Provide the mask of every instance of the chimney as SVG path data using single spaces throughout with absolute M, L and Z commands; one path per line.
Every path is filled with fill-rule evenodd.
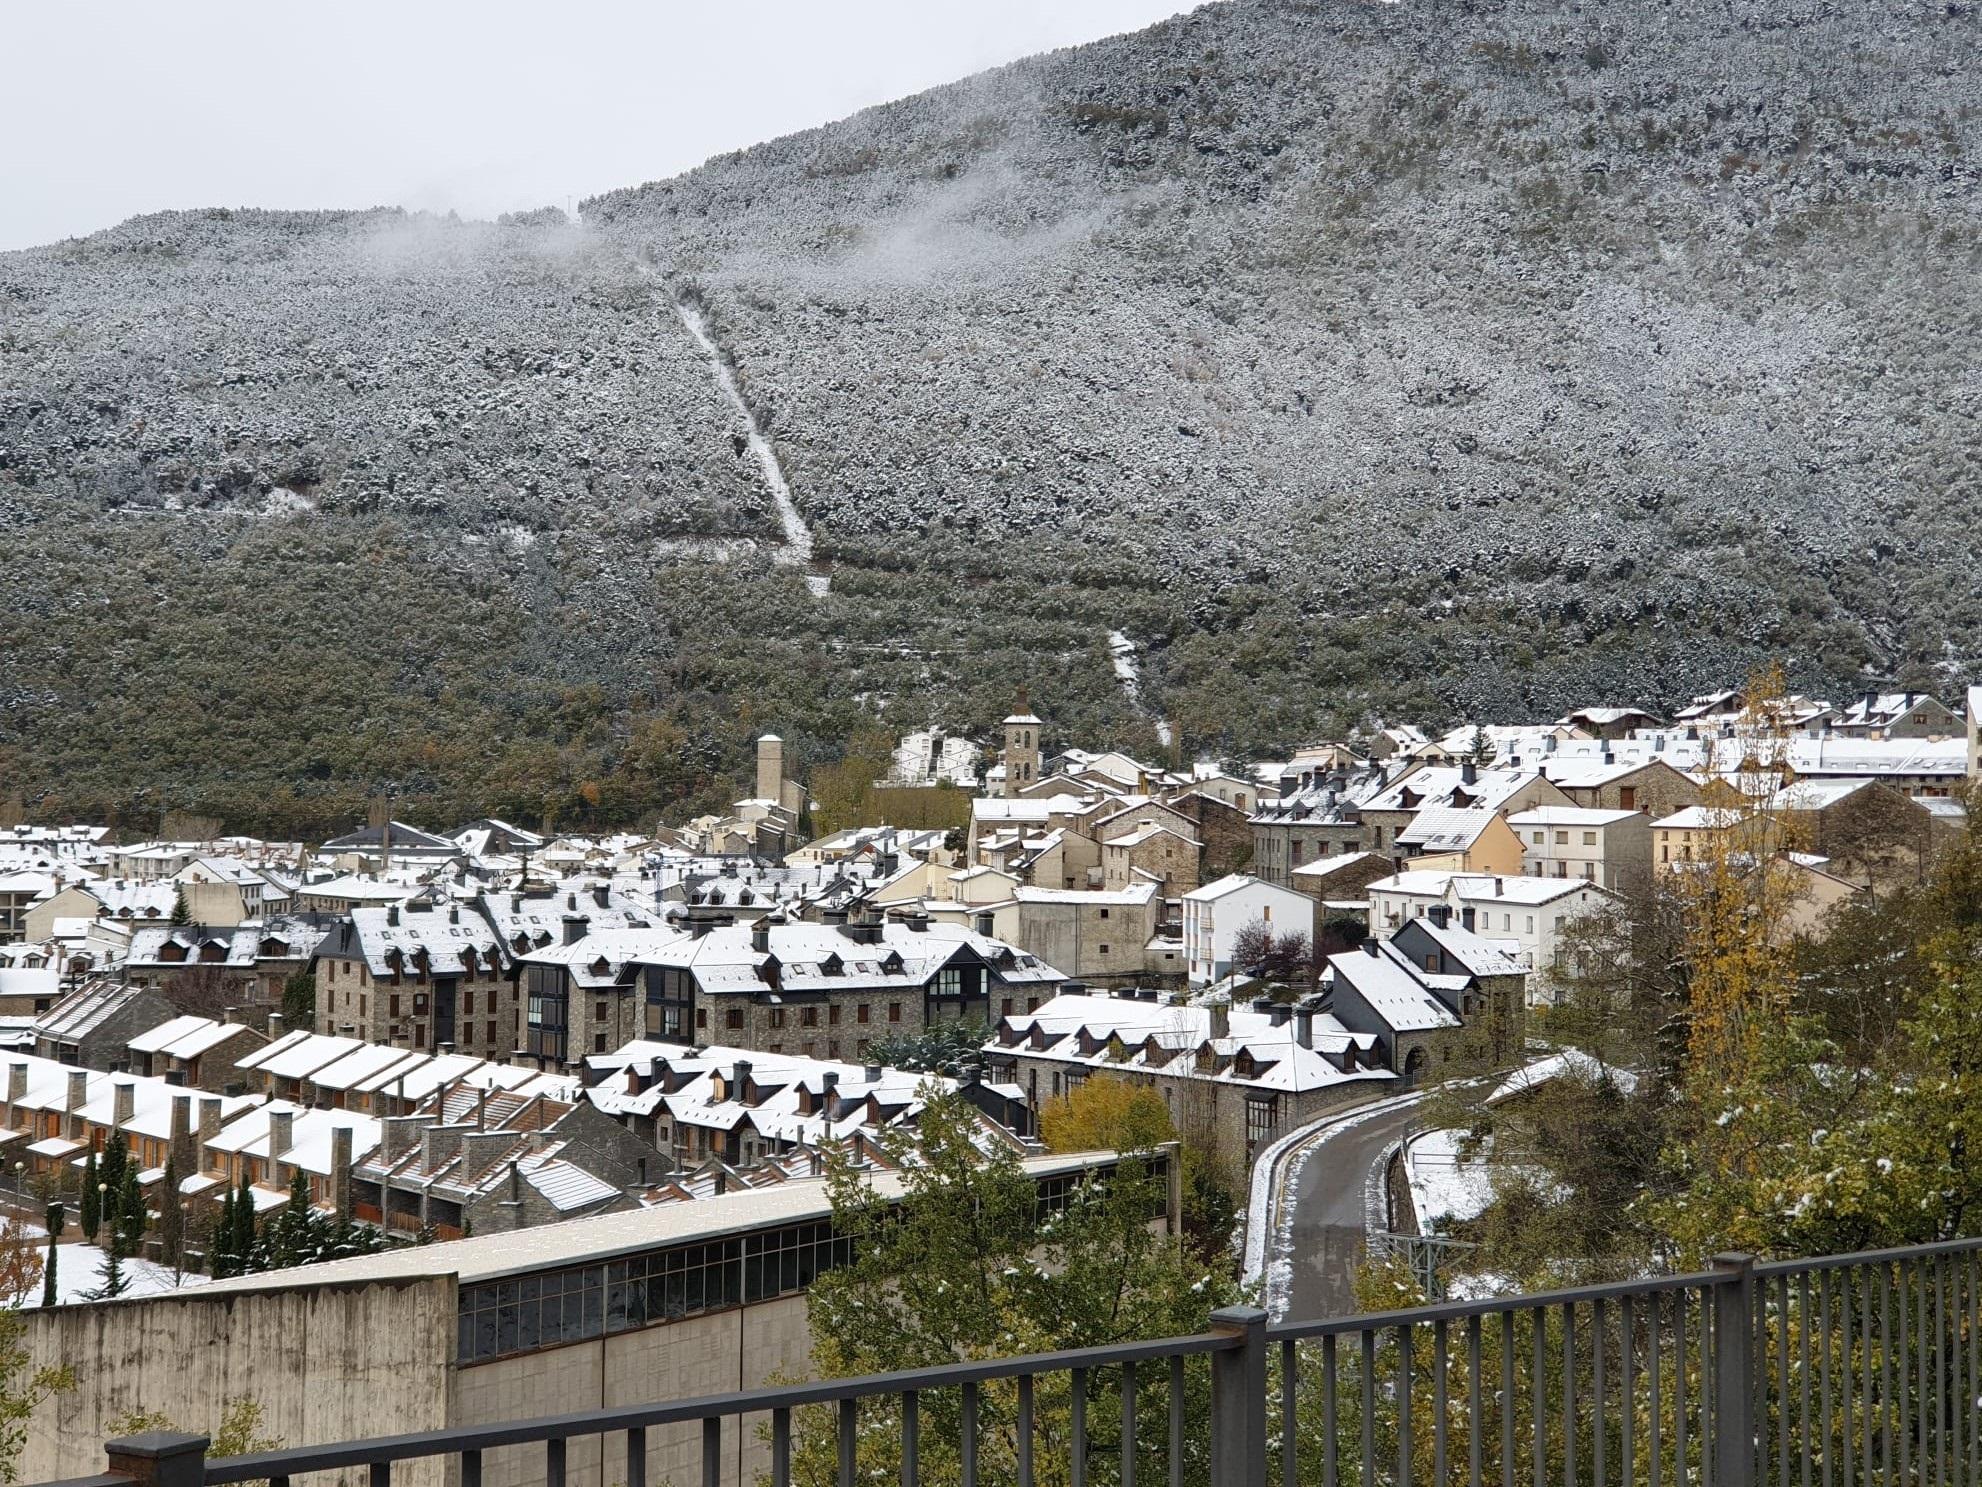
M 118 1079 L 113 1081 L 113 1123 L 116 1128 L 122 1128 L 134 1118 L 135 1082 L 129 1079 Z
M 928 915 L 919 909 L 908 914 L 905 918 L 905 923 L 910 931 L 918 933 L 924 933 L 928 931 L 930 923 Z
M 1471 907 L 1463 907 L 1461 911 L 1461 920 L 1462 928 L 1469 932 L 1474 931 L 1476 926 L 1476 910 Z
M 169 1156 L 177 1162 L 178 1174 L 182 1180 L 198 1170 L 192 1139 L 192 1095 L 185 1093 L 174 1093 L 171 1097 L 169 1112 Z
M 1503 880 L 1498 874 L 1493 878 L 1494 888 L 1494 897 L 1500 897 L 1504 895 L 1504 885 Z
M 88 1076 L 87 1070 L 72 1070 L 67 1071 L 66 1082 L 66 1099 L 64 1109 L 69 1112 L 78 1112 L 86 1101 Z
M 837 1071 L 829 1070 L 821 1075 L 822 1090 L 821 1101 L 821 1113 L 830 1118 L 833 1113 L 833 1102 L 837 1095 L 837 1088 L 841 1078 Z
M 1437 928 L 1444 929 L 1449 927 L 1451 912 L 1451 907 L 1447 904 L 1441 903 L 1430 906 L 1427 916 Z
M 353 1159 L 353 1134 L 350 1126 L 340 1125 L 333 1127 L 331 1135 L 331 1168 L 330 1179 L 331 1201 L 336 1218 L 341 1222 L 348 1222 L 351 1214 L 351 1186 Z
M 592 897 L 595 906 L 603 909 L 609 907 L 609 892 L 608 885 L 602 883 L 594 886 L 592 890 Z
M 397 926 L 400 921 L 399 905 L 395 903 L 388 906 L 387 911 L 387 922 L 389 926 Z
M 1477 782 L 1477 768 L 1475 762 L 1469 759 L 1463 762 L 1460 767 L 1460 776 L 1463 784 L 1471 785 Z
M 381 1124 L 382 1159 L 385 1164 L 395 1163 L 415 1147 L 423 1130 L 435 1122 L 432 1116 L 415 1114 L 386 1116 Z
M 283 1154 L 294 1146 L 294 1112 L 289 1110 L 270 1111 L 269 1120 L 269 1157 L 272 1173 L 275 1163 L 279 1162 Z
M 863 1064 L 863 1074 L 864 1082 L 868 1084 L 875 1084 L 881 1081 L 884 1070 L 881 1064 L 873 1062 Z
M 1069 980 L 1063 982 L 1059 988 L 1060 994 L 1067 995 L 1085 996 L 1091 993 L 1087 983 L 1077 980 Z
M 562 918 L 562 943 L 567 946 L 575 944 L 584 937 L 590 921 L 587 916 L 568 912 Z
M 1361 943 L 1361 947 L 1367 955 L 1377 958 L 1380 954 L 1380 945 L 1378 939 L 1373 935 L 1368 935 Z
M 26 1094 L 30 1069 L 30 1065 L 24 1062 L 17 1062 L 9 1065 L 7 1098 L 10 1106 L 22 1099 Z
M 437 1122 L 426 1127 L 422 1134 L 422 1155 L 424 1168 L 430 1172 L 452 1159 L 461 1151 L 464 1138 L 471 1128 L 462 1125 L 442 1124 Z
M 567 900 L 566 906 L 568 911 L 575 911 L 577 907 L 576 896 L 576 892 L 568 892 L 566 896 Z
M 461 1176 L 464 1181 L 472 1181 L 491 1169 L 514 1144 L 515 1138 L 512 1133 L 504 1131 L 478 1131 L 464 1134 L 462 1145 L 464 1157 Z
M 453 925 L 460 923 L 458 905 L 450 904 L 448 911 L 448 924 Z
M 1230 1036 L 1230 1002 L 1223 997 L 1211 1002 L 1207 1007 L 1209 1017 L 1208 1036 L 1214 1040 L 1222 1040 Z
M 286 1021 L 282 1013 L 272 1011 L 267 1015 L 268 1036 L 272 1042 L 284 1036 L 286 1032 Z
M 1302 1048 L 1313 1050 L 1313 1012 L 1305 1008 L 1296 1010 L 1294 1018 L 1295 1040 Z
M 750 933 L 752 950 L 758 954 L 768 954 L 770 950 L 770 929 L 767 915 L 753 923 Z
M 220 1134 L 222 1120 L 223 1102 L 219 1096 L 208 1096 L 198 1099 L 198 1139 L 202 1149 Z

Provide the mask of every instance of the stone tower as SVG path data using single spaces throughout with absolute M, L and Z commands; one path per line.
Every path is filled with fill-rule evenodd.
M 1041 759 L 1040 734 L 1041 720 L 1031 712 L 1026 689 L 1021 687 L 1014 712 L 1002 721 L 1004 739 L 1003 762 L 1005 771 L 1004 794 L 1014 797 L 1039 778 Z
M 782 739 L 774 734 L 765 734 L 757 740 L 757 761 L 755 798 L 777 804 L 783 804 L 784 767 Z

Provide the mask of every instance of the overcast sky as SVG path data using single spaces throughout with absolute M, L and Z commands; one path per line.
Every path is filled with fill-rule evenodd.
M 349 207 L 394 204 L 480 216 L 556 203 L 681 172 L 707 158 L 1034 53 L 1136 28 L 1188 7 L 1187 0 L 738 0 L 722 3 L 567 0 L 558 5 L 512 0 L 359 0 L 312 6 L 203 0 L 116 4 L 58 0 L 6 7 L 7 80 L 0 92 L 0 250 L 92 232 L 144 211 L 212 206 Z

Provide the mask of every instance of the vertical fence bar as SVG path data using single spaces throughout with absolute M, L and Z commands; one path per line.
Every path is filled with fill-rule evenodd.
M 978 1446 L 980 1397 L 978 1384 L 973 1381 L 962 1384 L 960 1402 L 959 1446 L 961 1487 L 978 1487 Z M 786 1487 L 781 1481 L 775 1487 Z
M 1661 1353 L 1664 1324 L 1662 1298 L 1656 1294 L 1651 1297 L 1648 1334 L 1648 1361 L 1650 1424 L 1648 1448 L 1649 1487 L 1661 1487 L 1662 1448 L 1663 1442 L 1662 1369 Z
M 1449 1326 L 1443 1318 L 1435 1322 L 1433 1329 L 1434 1466 L 1433 1481 L 1443 1487 L 1447 1484 L 1448 1428 L 1447 1414 Z
M 460 1455 L 460 1487 L 482 1487 L 482 1453 L 478 1450 L 465 1450 Z M 628 1487 L 644 1487 L 644 1473 L 645 1463 L 644 1454 L 641 1463 L 641 1479 L 635 1480 L 629 1470 Z
M 1168 1474 L 1170 1487 L 1183 1487 L 1185 1447 L 1185 1401 L 1186 1381 L 1185 1360 L 1180 1356 L 1170 1359 Z
M 1396 1482 L 1399 1487 L 1407 1487 L 1412 1479 L 1413 1332 L 1409 1323 L 1397 1327 L 1395 1334 L 1397 1361 L 1396 1375 L 1393 1385 L 1397 1408 L 1397 1455 Z
M 1622 1487 L 1634 1487 L 1636 1420 L 1636 1309 L 1632 1298 L 1628 1295 L 1622 1299 L 1620 1307 L 1620 1361 L 1622 1403 L 1620 1414 L 1620 1466 Z
M 1468 1399 L 1468 1487 L 1482 1487 L 1483 1449 L 1484 1424 L 1482 1418 L 1482 1326 L 1480 1317 L 1475 1315 L 1467 1318 Z
M 1898 1411 L 1895 1435 L 1898 1452 L 1898 1481 L 1912 1484 L 1913 1458 L 1911 1439 L 1914 1422 L 1912 1368 L 1913 1349 L 1910 1345 L 1913 1283 L 1909 1264 L 1902 1259 L 1895 1267 L 1897 1297 L 1896 1301 L 1898 1321 L 1897 1360 L 1895 1371 L 1895 1399 Z
M 919 1463 L 920 1415 L 918 1392 L 911 1390 L 901 1394 L 901 1487 L 919 1487 L 920 1480 Z
M 1791 1338 L 1790 1281 L 1786 1275 L 1778 1278 L 1776 1289 L 1777 1306 L 1776 1387 L 1775 1403 L 1777 1458 L 1777 1487 L 1790 1487 L 1791 1414 L 1792 1404 L 1790 1369 Z
M 791 1473 L 790 1455 L 791 1437 L 791 1412 L 787 1406 L 773 1410 L 771 1422 L 772 1436 L 771 1446 L 772 1464 L 771 1473 L 772 1487 L 790 1487 Z M 629 1487 L 644 1487 L 644 1431 L 642 1431 L 642 1475 L 637 1484 L 632 1479 L 631 1454 L 632 1448 L 629 1440 Z
M 1287 1339 L 1281 1345 L 1281 1393 L 1282 1409 L 1281 1450 L 1283 1487 L 1297 1487 L 1298 1473 L 1296 1406 L 1297 1350 L 1295 1340 Z
M 1536 1306 L 1530 1312 L 1532 1328 L 1531 1367 L 1531 1460 L 1533 1487 L 1546 1487 L 1547 1406 L 1546 1401 L 1546 1310 Z
M 567 1442 L 563 1437 L 545 1440 L 545 1487 L 564 1487 L 566 1476 Z
M 1121 1446 L 1120 1479 L 1121 1487 L 1135 1487 L 1136 1471 L 1136 1364 L 1132 1359 L 1122 1365 Z
M 1607 1487 L 1607 1410 L 1606 1369 L 1608 1309 L 1603 1299 L 1597 1299 L 1592 1306 L 1592 1442 L 1593 1454 L 1592 1465 L 1595 1487 Z
M 1833 1487 L 1833 1459 L 1834 1425 L 1832 1391 L 1832 1345 L 1831 1272 L 1821 1269 L 1817 1274 L 1817 1327 L 1819 1342 L 1818 1360 L 1822 1450 L 1820 1478 L 1820 1487 Z
M 1323 1338 L 1323 1487 L 1338 1487 L 1338 1427 L 1337 1388 L 1338 1384 L 1337 1337 L 1331 1333 Z
M 1070 1470 L 1072 1487 L 1086 1487 L 1087 1475 L 1086 1384 L 1087 1372 L 1084 1368 L 1070 1369 Z
M 1565 1303 L 1561 1309 L 1563 1336 L 1562 1352 L 1563 1364 L 1563 1380 L 1561 1394 L 1564 1473 L 1564 1487 L 1577 1487 L 1576 1457 L 1577 1453 L 1577 1424 L 1576 1385 L 1577 1359 L 1575 1341 L 1576 1320 L 1574 1303 Z
M 1019 1487 L 1034 1487 L 1034 1378 L 1030 1375 L 1021 1375 L 1017 1381 L 1016 1464 Z M 842 1487 L 852 1487 L 851 1481 L 842 1483 Z
M 1688 1467 L 1687 1372 L 1688 1365 L 1687 1326 L 1687 1309 L 1688 1293 L 1681 1288 L 1673 1295 L 1675 1323 L 1674 1346 L 1674 1481 L 1677 1487 L 1683 1487 L 1687 1480 Z
M 634 1426 L 625 1431 L 625 1456 L 624 1487 L 646 1487 L 647 1473 L 647 1454 L 646 1431 L 644 1427 Z M 774 1487 L 789 1487 L 788 1434 L 787 1428 L 787 1450 L 781 1475 L 774 1448 L 773 1481 Z M 464 1469 L 462 1487 L 479 1487 L 479 1466 L 476 1479 L 471 1485 Z M 788 1425 L 789 1411 L 783 1411 Z
M 1501 1311 L 1501 1433 L 1502 1487 L 1516 1487 L 1516 1343 L 1515 1339 L 1516 1325 L 1514 1311 Z
M 1893 1375 L 1892 1348 L 1893 1274 L 1889 1264 L 1881 1262 L 1878 1266 L 1880 1328 L 1878 1397 L 1879 1403 L 1880 1466 L 1882 1479 L 1887 1487 L 1894 1487 L 1894 1462 L 1896 1458 L 1894 1434 L 1895 1408 L 1892 1395 Z
M 1364 1487 L 1375 1487 L 1376 1475 L 1374 1440 L 1375 1388 L 1375 1355 L 1376 1333 L 1365 1329 L 1360 1335 L 1359 1377 L 1361 1480 Z
M 1800 1487 L 1811 1487 L 1814 1446 L 1812 1407 L 1811 1302 L 1809 1273 L 1805 1272 L 1798 1277 L 1798 1293 L 1797 1297 L 1799 1400 L 1798 1418 L 1802 1436 L 1800 1455 Z
M 1841 1420 L 1838 1472 L 1838 1487 L 1852 1487 L 1854 1448 L 1852 1417 L 1854 1362 L 1852 1315 L 1853 1279 L 1851 1268 L 1845 1267 L 1836 1272 L 1835 1283 L 1839 1316 L 1839 1353 L 1836 1374 Z
M 703 1487 L 721 1487 L 721 1431 L 722 1421 L 720 1416 L 710 1416 L 703 1421 L 702 1477 Z
M 838 1487 L 854 1487 L 856 1467 L 856 1441 L 857 1403 L 852 1397 L 839 1401 L 837 1427 L 837 1465 Z M 1022 1480 L 1030 1487 L 1029 1476 L 1022 1476 Z

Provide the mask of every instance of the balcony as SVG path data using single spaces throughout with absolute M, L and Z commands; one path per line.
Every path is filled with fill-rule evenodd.
M 1203 1334 L 238 1456 L 208 1460 L 205 1438 L 156 1433 L 107 1443 L 108 1471 L 69 1487 L 191 1487 L 266 1480 L 276 1487 L 322 1472 L 383 1487 L 416 1463 L 466 1487 L 497 1479 L 566 1487 L 569 1443 L 597 1439 L 599 1479 L 632 1487 L 691 1478 L 649 1474 L 666 1439 L 665 1465 L 690 1464 L 706 1487 L 761 1475 L 741 1458 L 745 1440 L 760 1447 L 762 1479 L 791 1484 L 800 1440 L 840 1487 L 858 1482 L 1047 1484 L 1386 1487 L 1532 1483 L 1545 1487 L 1975 1487 L 1982 1479 L 1982 1240 L 1764 1265 L 1729 1254 L 1701 1273 L 1276 1326 L 1252 1307 L 1213 1312 Z

